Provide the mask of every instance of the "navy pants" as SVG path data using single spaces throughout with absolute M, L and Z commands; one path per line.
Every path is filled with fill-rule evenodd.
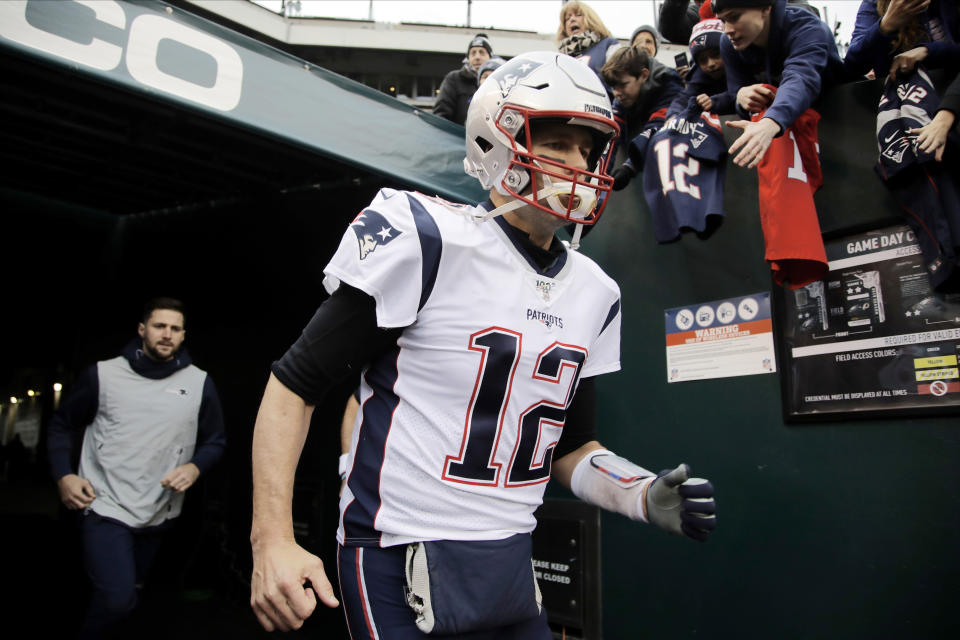
M 160 546 L 166 526 L 136 529 L 113 520 L 103 518 L 92 511 L 88 511 L 82 516 L 81 533 L 85 569 L 91 586 L 91 598 L 79 638 L 106 638 L 116 625 L 129 616 L 137 604 L 138 588 L 152 565 Z
M 338 569 L 342 602 L 352 640 L 459 640 L 552 640 L 545 609 L 538 617 L 509 626 L 454 636 L 426 635 L 415 626 L 415 615 L 406 603 L 404 591 L 404 566 L 406 549 L 404 545 L 384 548 L 370 547 L 338 547 Z

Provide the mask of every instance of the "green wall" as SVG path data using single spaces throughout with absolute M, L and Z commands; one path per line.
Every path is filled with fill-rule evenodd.
M 604 637 L 609 640 L 645 638 L 955 638 L 960 625 L 950 609 L 960 571 L 956 533 L 960 526 L 956 505 L 960 479 L 960 421 L 956 417 L 843 421 L 802 425 L 786 424 L 782 418 L 779 374 L 667 384 L 663 316 L 664 309 L 773 289 L 759 223 L 756 173 L 728 165 L 724 225 L 707 242 L 690 235 L 668 245 L 657 245 L 638 179 L 616 197 L 584 247 L 622 287 L 622 371 L 599 381 L 600 439 L 613 450 L 656 471 L 684 461 L 716 485 L 720 527 L 706 545 L 679 538 L 607 513 L 602 522 Z M 874 117 L 879 85 L 867 81 L 838 89 L 824 101 L 820 138 L 826 184 L 815 198 L 824 232 L 890 221 L 898 212 L 871 168 L 876 159 Z

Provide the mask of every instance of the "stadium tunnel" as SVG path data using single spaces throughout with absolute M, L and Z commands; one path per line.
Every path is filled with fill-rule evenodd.
M 217 383 L 231 441 L 226 459 L 202 482 L 167 559 L 168 584 L 208 588 L 223 596 L 216 609 L 157 609 L 154 637 L 260 636 L 241 583 L 249 577 L 249 453 L 253 422 L 270 363 L 288 347 L 323 298 L 322 271 L 345 227 L 381 186 L 410 188 L 456 200 L 477 201 L 484 196 L 461 169 L 463 129 L 164 3 L 150 0 L 136 3 L 0 2 L 0 142 L 4 293 L 3 334 L 6 338 L 0 381 L 3 390 L 66 384 L 81 367 L 115 354 L 132 334 L 141 303 L 153 294 L 181 297 L 189 307 L 187 348 Z M 758 222 L 756 175 L 728 167 L 724 224 L 712 238 L 657 245 L 639 183 L 618 194 L 583 248 L 619 282 L 623 293 L 623 371 L 599 385 L 601 439 L 619 454 L 662 468 L 683 460 L 716 483 L 721 527 L 708 545 L 694 545 L 612 515 L 602 517 L 602 636 L 610 639 L 722 637 L 859 638 L 948 637 L 957 630 L 947 586 L 960 569 L 954 541 L 960 518 L 950 507 L 960 486 L 956 416 L 841 419 L 802 426 L 784 422 L 780 375 L 746 376 L 669 385 L 665 378 L 663 309 L 773 289 Z M 820 135 L 825 184 L 815 199 L 825 235 L 900 222 L 897 210 L 873 173 L 878 82 L 861 82 L 837 89 L 825 100 Z M 79 558 L 41 463 L 38 493 L 15 487 L 3 497 L 32 503 L 19 512 L 4 508 L 1 523 L 10 608 L 55 630 L 79 614 L 80 600 L 70 597 L 56 617 L 46 607 L 51 575 L 68 593 L 83 590 Z M 316 543 L 330 568 L 336 487 L 337 426 L 349 388 L 343 387 L 318 408 L 298 475 L 295 511 L 299 534 Z M 343 617 L 339 611 L 317 613 L 304 632 L 336 639 Z
M 480 199 L 475 181 L 462 174 L 462 128 L 164 3 L 13 2 L 0 4 L 0 161 L 0 196 L 5 244 L 0 257 L 9 280 L 1 323 L 7 341 L 0 377 L 4 400 L 27 389 L 45 390 L 34 399 L 49 417 L 54 381 L 69 389 L 73 375 L 96 360 L 112 357 L 134 334 L 143 301 L 159 294 L 187 302 L 188 350 L 218 385 L 228 431 L 229 449 L 184 514 L 184 533 L 168 551 L 170 580 L 182 580 L 183 550 L 205 571 L 237 578 L 227 586 L 249 630 L 257 627 L 240 586 L 249 578 L 250 444 L 253 422 L 270 366 L 296 338 L 323 298 L 322 271 L 347 225 L 382 187 L 415 189 L 456 199 Z M 297 474 L 297 534 L 311 541 L 324 530 L 329 552 L 336 518 L 338 426 L 351 384 L 331 394 L 314 416 L 326 429 L 315 428 Z M 69 576 L 82 580 L 78 551 L 70 545 L 70 532 L 47 526 L 57 514 L 54 494 L 53 513 L 41 510 L 36 520 L 18 518 L 16 540 L 46 541 Z M 339 610 L 310 625 L 342 628 Z M 41 429 L 36 474 L 46 475 Z M 195 560 L 206 555 L 228 556 L 226 560 Z

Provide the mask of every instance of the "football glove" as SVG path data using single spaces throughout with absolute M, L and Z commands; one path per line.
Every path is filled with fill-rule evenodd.
M 700 478 L 689 478 L 690 470 L 686 464 L 682 464 L 674 469 L 662 471 L 649 487 L 646 496 L 647 519 L 652 523 L 667 531 L 705 542 L 709 534 L 715 529 L 717 521 L 713 487 L 708 480 Z

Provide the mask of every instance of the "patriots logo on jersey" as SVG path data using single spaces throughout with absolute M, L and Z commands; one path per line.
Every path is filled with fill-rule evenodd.
M 350 226 L 356 235 L 358 240 L 360 259 L 363 260 L 378 247 L 387 245 L 402 233 L 380 214 L 370 210 L 365 210 L 359 214 Z
M 898 164 L 902 162 L 907 151 L 911 146 L 911 141 L 906 135 L 896 137 L 891 143 L 888 139 L 883 141 L 888 143 L 882 152 L 882 156 Z
M 698 149 L 708 138 L 708 134 L 706 130 L 701 128 L 704 123 L 698 119 L 697 121 L 689 121 L 680 116 L 675 116 L 666 122 L 662 128 L 676 131 L 680 134 L 687 136 L 690 143 L 694 149 Z

